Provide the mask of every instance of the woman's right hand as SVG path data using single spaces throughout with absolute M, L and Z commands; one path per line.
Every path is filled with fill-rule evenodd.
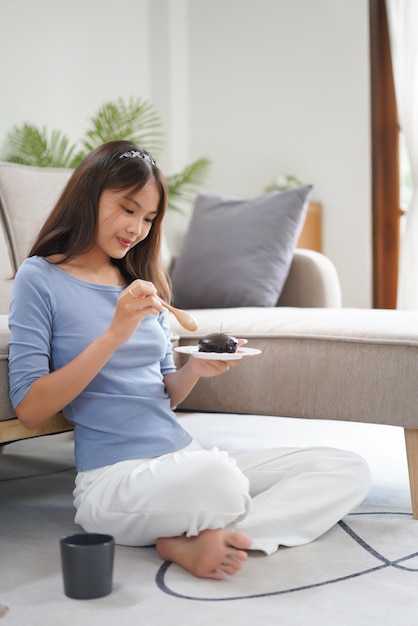
M 130 284 L 127 288 L 122 291 L 118 299 L 113 319 L 110 325 L 109 329 L 119 341 L 121 344 L 128 341 L 139 325 L 144 318 L 150 315 L 157 315 L 162 312 L 164 308 L 158 297 L 156 287 L 150 282 L 138 279 Z

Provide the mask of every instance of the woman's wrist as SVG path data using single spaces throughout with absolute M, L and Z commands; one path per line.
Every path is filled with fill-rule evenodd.
M 98 339 L 106 350 L 111 354 L 117 349 L 124 343 L 123 339 L 116 333 L 114 331 L 110 325 L 98 338 Z

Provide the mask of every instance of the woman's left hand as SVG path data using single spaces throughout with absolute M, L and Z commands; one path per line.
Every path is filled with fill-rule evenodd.
M 176 371 L 166 375 L 164 378 L 166 389 L 171 399 L 171 404 L 172 408 L 177 407 L 189 394 L 200 378 L 213 377 L 226 372 L 232 367 L 236 367 L 240 363 L 241 359 L 226 361 L 222 359 L 222 355 L 220 352 L 219 358 L 212 360 L 199 359 L 191 356 L 183 367 Z M 246 344 L 248 340 L 240 339 L 239 346 Z

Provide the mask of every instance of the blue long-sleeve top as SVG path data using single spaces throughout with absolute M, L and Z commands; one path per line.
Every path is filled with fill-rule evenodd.
M 166 310 L 159 315 L 150 315 L 143 320 L 129 341 L 119 347 L 95 377 L 73 401 L 63 408 L 64 416 L 74 424 L 75 452 L 77 471 L 84 471 L 126 460 L 159 456 L 177 450 L 189 444 L 192 438 L 180 425 L 170 407 L 170 399 L 165 389 L 163 377 L 175 369 Z M 15 408 L 26 395 L 34 381 L 52 371 L 59 369 L 74 358 L 108 327 L 113 317 L 117 299 L 123 288 L 91 283 L 75 278 L 43 258 L 34 256 L 26 259 L 17 272 L 9 319 L 11 335 L 9 358 L 9 378 L 11 403 Z

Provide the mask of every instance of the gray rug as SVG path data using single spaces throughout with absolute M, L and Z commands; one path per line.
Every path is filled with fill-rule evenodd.
M 410 626 L 416 623 L 418 604 L 418 523 L 412 519 L 402 430 L 391 427 L 228 415 L 188 414 L 180 417 L 190 432 L 206 446 L 216 445 L 230 449 L 247 449 L 277 445 L 329 445 L 354 450 L 364 455 L 370 464 L 374 479 L 372 491 L 360 508 L 314 543 L 296 548 L 282 548 L 273 556 L 252 555 L 241 572 L 223 581 L 197 580 L 176 565 L 161 562 L 153 548 L 116 548 L 113 593 L 105 598 L 87 601 L 70 600 L 63 595 L 59 555 L 58 537 L 80 530 L 74 523 L 71 494 L 75 475 L 71 434 L 40 438 L 7 446 L 0 458 L 1 537 L 0 548 L 0 618 L 5 625 L 36 626 L 87 624 L 93 626 L 146 624 L 152 626 L 175 624 L 190 626 L 235 623 L 252 626 L 258 621 L 268 625 L 353 626 Z

